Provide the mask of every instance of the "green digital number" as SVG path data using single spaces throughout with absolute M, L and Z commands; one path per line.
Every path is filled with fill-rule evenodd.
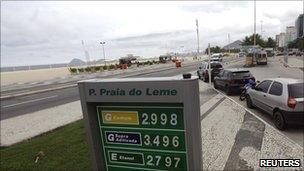
M 164 156 L 154 155 L 156 156 L 152 155 L 147 155 L 146 158 L 146 165 L 151 166 L 161 166 L 162 163 L 164 167 L 170 168 L 168 167 L 178 168 L 179 164 L 179 163 L 181 159 L 180 157 Z
M 144 134 L 144 144 L 147 146 L 157 146 L 157 147 L 159 146 L 168 147 L 170 144 L 171 143 L 173 147 L 179 147 L 180 143 L 179 142 L 179 138 L 178 136 L 174 136 L 170 139 L 169 137 L 165 135 L 166 136 L 162 136 L 156 135 L 155 137 L 151 138 L 151 136 L 146 134 L 145 136 Z
M 142 116 L 142 123 L 140 124 L 145 125 L 155 125 L 159 123 L 162 125 L 167 125 L 165 124 L 171 123 L 169 124 L 173 126 L 177 125 L 177 121 L 178 117 L 176 113 L 171 113 L 169 119 L 166 113 L 163 113 L 158 116 L 156 115 L 158 114 L 153 113 L 149 115 L 147 113 L 143 113 Z

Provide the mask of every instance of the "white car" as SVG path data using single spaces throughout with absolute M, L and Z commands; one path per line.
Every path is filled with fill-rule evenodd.
M 221 62 L 222 60 L 222 55 L 218 53 L 214 54 L 211 56 L 211 61 L 216 61 Z
M 304 84 L 303 80 L 287 78 L 271 78 L 269 79 L 265 79 L 252 89 L 249 89 L 246 98 L 247 107 L 252 108 L 257 107 L 263 110 L 272 115 L 274 123 L 277 128 L 281 130 L 285 129 L 287 124 L 304 124 Z

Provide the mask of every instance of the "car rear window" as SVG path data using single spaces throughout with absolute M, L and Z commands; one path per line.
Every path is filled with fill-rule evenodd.
M 250 75 L 252 74 L 248 71 L 240 71 L 238 72 L 234 72 L 232 73 L 232 77 L 235 79 L 240 79 L 248 77 L 252 76 Z
M 298 83 L 294 84 L 289 84 L 288 87 L 289 96 L 296 98 L 303 98 L 304 96 L 304 83 Z
M 222 65 L 218 63 L 211 63 L 211 69 L 218 68 L 222 68 Z

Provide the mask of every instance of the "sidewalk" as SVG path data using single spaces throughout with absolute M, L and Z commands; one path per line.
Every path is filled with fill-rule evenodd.
M 226 98 L 222 95 L 218 94 L 203 105 L 201 106 L 202 132 L 203 152 L 203 170 L 252 170 L 250 169 L 257 170 L 285 170 L 290 168 L 277 168 L 261 169 L 259 166 L 259 159 L 301 159 L 301 168 L 292 168 L 294 170 L 303 170 L 303 147 L 300 146 L 292 141 L 270 125 L 266 124 L 244 109 L 232 101 Z
M 295 58 L 290 58 L 289 57 L 288 62 L 287 64 L 291 67 L 298 68 L 303 68 L 304 67 L 304 63 L 303 60 L 302 60 Z

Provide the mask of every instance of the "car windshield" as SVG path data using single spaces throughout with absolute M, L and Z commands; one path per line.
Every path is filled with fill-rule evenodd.
M 211 63 L 211 69 L 217 68 L 215 69 L 222 68 L 222 65 L 219 63 Z
M 288 86 L 289 96 L 296 98 L 303 98 L 304 96 L 304 83 L 298 83 L 294 84 L 289 84 Z
M 239 72 L 234 72 L 232 73 L 232 77 L 235 79 L 239 79 L 246 78 L 251 76 L 251 73 L 248 71 L 237 71 Z

